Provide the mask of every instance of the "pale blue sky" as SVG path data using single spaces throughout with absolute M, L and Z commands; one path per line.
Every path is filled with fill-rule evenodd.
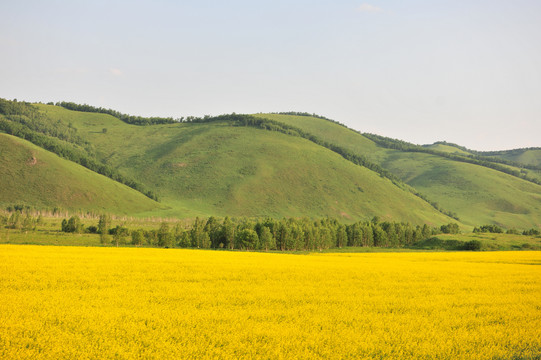
M 406 1 L 390 0 L 353 1 L 347 0 L 231 1 L 76 1 L 0 1 L 0 97 L 32 101 L 71 101 L 110 108 L 131 114 L 181 117 L 191 115 L 285 111 L 304 111 L 324 115 L 363 132 L 371 132 L 421 144 L 444 140 L 480 150 L 541 146 L 541 0 Z

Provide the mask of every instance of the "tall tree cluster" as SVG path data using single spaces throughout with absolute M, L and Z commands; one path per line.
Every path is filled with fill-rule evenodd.
M 380 222 L 377 217 L 369 221 L 361 221 L 347 225 L 335 219 L 325 218 L 314 220 L 306 218 L 261 219 L 235 218 L 226 217 L 222 219 L 214 217 L 204 218 L 196 218 L 190 226 L 185 226 L 180 223 L 172 224 L 163 222 L 158 229 L 130 229 L 120 226 L 108 229 L 110 219 L 102 215 L 96 231 L 101 235 L 102 243 L 142 245 L 164 247 L 173 247 L 211 249 L 267 250 L 295 251 L 307 250 L 311 251 L 347 247 L 404 247 L 426 239 L 449 228 L 458 231 L 458 224 L 448 224 L 436 229 L 425 224 L 421 226 L 402 222 Z M 112 236 L 112 240 L 106 236 Z

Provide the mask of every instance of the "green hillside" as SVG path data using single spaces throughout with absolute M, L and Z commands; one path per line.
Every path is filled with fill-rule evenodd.
M 51 209 L 57 207 L 68 210 L 90 210 L 123 214 L 135 214 L 153 211 L 163 206 L 158 203 L 125 186 L 74 163 L 59 157 L 26 141 L 10 135 L 0 133 L 0 167 L 2 176 L 0 176 L 0 204 L 4 207 L 9 205 L 22 204 Z
M 424 145 L 425 148 L 443 152 L 448 153 L 454 153 L 466 155 L 470 155 L 472 153 L 469 153 L 469 152 L 454 146 L 448 144 L 436 143 L 434 144 L 428 145 Z
M 504 227 L 528 228 L 541 225 L 541 185 L 534 183 L 541 174 L 533 167 L 526 168 L 507 159 L 495 160 L 457 145 L 441 142 L 422 147 L 369 134 L 362 134 L 320 117 L 270 114 L 236 115 L 202 119 L 190 118 L 180 123 L 170 118 L 144 118 L 126 115 L 110 110 L 68 103 L 62 105 L 83 111 L 69 110 L 61 106 L 4 102 L 0 103 L 0 126 L 6 131 L 31 140 L 69 159 L 124 183 L 150 197 L 159 196 L 160 204 L 144 199 L 154 206 L 119 210 L 122 204 L 117 203 L 110 212 L 141 213 L 162 216 L 186 217 L 205 216 L 337 217 L 343 221 L 367 220 L 376 215 L 386 220 L 439 224 L 454 221 L 435 209 L 454 215 L 465 225 L 497 224 Z M 66 199 L 60 206 L 74 208 L 108 208 L 91 200 L 86 203 L 74 198 L 71 203 Z M 41 206 L 55 201 L 42 202 L 35 191 L 25 198 L 18 195 L 14 197 Z M 413 194 L 420 193 L 425 200 Z
M 438 212 L 423 200 L 401 189 L 376 173 L 346 160 L 336 153 L 302 138 L 256 128 L 233 126 L 227 122 L 166 124 L 149 126 L 133 126 L 106 114 L 70 111 L 56 106 L 39 105 L 40 109 L 53 121 L 69 121 L 82 137 L 93 145 L 99 158 L 131 178 L 158 192 L 162 203 L 172 208 L 155 214 L 177 216 L 211 215 L 230 216 L 332 216 L 346 220 L 368 219 L 377 215 L 384 219 L 394 219 L 419 223 L 426 222 L 436 224 L 448 223 L 452 220 Z
M 319 118 L 304 116 L 269 114 L 258 114 L 257 116 L 280 121 L 303 129 L 329 142 L 338 144 L 366 157 L 392 172 L 443 208 L 456 213 L 463 223 L 472 225 L 490 223 L 498 224 L 507 227 L 523 228 L 541 225 L 541 186 L 507 174 L 486 167 L 453 160 L 440 156 L 419 152 L 410 152 L 384 148 L 362 135 L 338 124 Z
M 541 148 L 530 148 L 526 149 L 520 149 L 503 151 L 491 152 L 484 152 L 483 154 L 486 156 L 491 156 L 527 165 L 529 165 L 541 168 Z
M 532 148 L 496 151 L 475 151 L 455 144 L 443 142 L 438 142 L 431 145 L 423 145 L 424 148 L 446 153 L 464 155 L 496 163 L 513 171 L 518 172 L 528 178 L 533 179 L 539 184 L 541 184 L 541 148 Z

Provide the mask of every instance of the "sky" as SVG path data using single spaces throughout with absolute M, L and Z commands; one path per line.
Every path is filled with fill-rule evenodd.
M 0 97 L 34 102 L 67 101 L 114 109 L 131 115 L 176 117 L 244 113 L 297 111 L 320 114 L 358 130 L 422 144 L 445 140 L 476 150 L 498 150 L 541 146 L 541 0 L 459 0 L 451 1 L 407 0 L 332 1 L 304 0 L 242 0 L 212 1 L 208 0 L 106 1 L 0 0 Z

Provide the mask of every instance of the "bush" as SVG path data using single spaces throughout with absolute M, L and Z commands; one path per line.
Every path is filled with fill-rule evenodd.
M 417 242 L 411 246 L 413 247 L 411 248 L 430 250 L 442 249 L 443 250 L 462 250 L 464 246 L 464 242 L 457 240 L 443 240 L 436 237 L 433 237 L 428 239 Z
M 61 226 L 61 228 L 62 232 L 79 233 L 83 232 L 84 226 L 81 222 L 80 218 L 77 216 L 72 216 L 69 220 L 63 219 Z
M 463 246 L 463 250 L 477 251 L 481 250 L 481 242 L 477 240 L 470 240 L 472 241 L 465 242 Z
M 86 230 L 89 233 L 94 234 L 98 233 L 97 228 L 98 227 L 91 225 L 93 226 L 88 226 Z
M 538 230 L 534 228 L 531 229 L 523 231 L 523 235 L 527 235 L 534 236 L 540 235 L 540 234 L 539 230 Z
M 504 232 L 502 228 L 496 225 L 483 225 L 478 228 L 476 226 L 473 231 L 475 233 L 487 233 L 485 232 L 494 233 L 502 233 Z

